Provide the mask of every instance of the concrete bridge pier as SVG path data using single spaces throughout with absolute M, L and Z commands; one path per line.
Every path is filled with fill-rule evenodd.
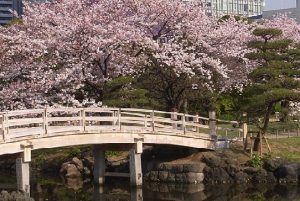
M 102 186 L 95 186 L 94 189 L 94 200 L 97 201 L 105 201 L 104 187 Z
M 28 195 L 30 194 L 30 170 L 31 154 L 31 150 L 33 147 L 31 142 L 27 141 L 26 143 L 22 144 L 21 143 L 21 148 L 23 151 L 20 156 L 16 160 L 16 168 L 17 186 L 17 190 L 23 192 Z
M 94 183 L 100 185 L 104 185 L 105 181 L 105 176 L 107 175 L 105 171 L 106 167 L 105 150 L 129 151 L 129 159 L 130 175 L 129 173 L 130 178 L 130 182 L 131 186 L 142 186 L 142 170 L 141 155 L 143 151 L 143 138 L 136 138 L 134 139 L 135 143 L 133 144 L 125 144 L 120 147 L 120 145 L 116 144 L 111 144 L 113 145 L 108 144 L 100 145 L 94 145 L 94 170 L 93 168 Z
M 142 170 L 141 155 L 143 151 L 143 144 L 142 140 L 138 139 L 136 139 L 136 143 L 132 149 L 130 149 L 129 153 L 130 179 L 130 184 L 133 186 L 142 186 L 142 178 L 143 180 Z
M 131 199 L 130 201 L 143 201 L 143 193 L 142 188 L 136 187 L 138 188 L 132 188 L 131 191 L 130 195 Z
M 94 183 L 99 185 L 103 185 L 105 182 L 105 171 L 106 167 L 105 160 L 105 150 L 99 146 L 95 145 L 94 148 L 94 170 L 93 168 Z
M 30 163 L 28 162 L 24 162 L 24 157 L 21 157 L 16 159 L 16 167 L 17 185 L 17 190 L 25 193 L 29 195 L 30 193 Z

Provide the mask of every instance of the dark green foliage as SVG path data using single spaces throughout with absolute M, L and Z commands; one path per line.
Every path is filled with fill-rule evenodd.
M 121 152 L 115 151 L 105 151 L 105 157 L 107 158 L 111 157 L 118 156 L 122 153 Z
M 119 77 L 111 80 L 106 83 L 105 83 L 104 87 L 103 104 L 108 106 L 115 107 L 123 107 L 140 108 L 144 108 L 151 107 L 152 103 L 152 99 L 147 96 L 147 90 L 139 87 L 139 85 L 138 87 L 136 81 L 133 77 L 125 76 L 121 76 Z
M 149 91 L 149 95 L 152 99 L 156 100 L 153 105 L 156 109 L 170 111 L 174 110 L 184 112 L 195 113 L 199 111 L 206 111 L 203 115 L 207 115 L 208 108 L 210 108 L 214 102 L 211 98 L 213 94 L 202 85 L 205 83 L 205 77 L 199 73 L 194 76 L 191 76 L 185 73 L 177 74 L 172 67 L 166 66 L 163 64 L 160 65 L 153 61 L 153 64 L 146 67 L 146 69 L 143 74 L 138 78 L 139 86 Z
M 45 153 L 42 152 L 40 153 L 35 157 L 35 161 L 37 165 L 37 166 L 41 166 L 45 163 L 46 159 L 46 157 Z
M 150 96 L 154 98 L 158 104 L 156 106 L 157 109 L 160 109 L 170 111 L 175 108 L 179 110 L 181 106 L 182 107 L 184 99 L 186 94 L 186 90 L 191 87 L 192 84 L 187 74 L 176 75 L 173 69 L 166 66 L 159 65 L 154 62 L 154 64 L 147 67 L 144 73 L 140 76 L 138 80 L 140 85 L 148 91 L 149 91 Z
M 282 30 L 274 28 L 258 28 L 254 30 L 253 33 L 256 36 L 258 36 L 264 39 L 264 40 L 268 40 L 268 41 L 273 38 L 276 37 L 281 36 L 282 34 Z
M 81 154 L 81 149 L 79 148 L 72 148 L 72 149 L 69 154 L 69 155 L 71 158 L 75 157 L 79 157 Z
M 297 91 L 300 86 L 300 81 L 297 79 L 300 74 L 300 69 L 299 62 L 300 54 L 299 47 L 295 46 L 292 40 L 286 39 L 277 39 L 283 34 L 281 30 L 269 28 L 265 29 L 259 28 L 252 33 L 260 39 L 252 41 L 248 44 L 248 47 L 256 50 L 246 56 L 251 60 L 255 60 L 260 65 L 248 76 L 252 83 L 245 88 L 243 96 L 242 110 L 247 111 L 249 119 L 256 122 L 263 134 L 266 132 L 271 114 L 275 111 L 276 107 L 278 111 L 279 106 L 282 111 L 285 111 L 288 106 L 288 101 L 300 101 L 300 93 Z M 262 122 L 257 120 L 262 116 Z
M 241 21 L 240 20 L 249 22 L 250 24 L 252 22 L 250 18 L 249 20 L 249 18 L 237 15 L 232 17 L 235 17 L 233 18 L 237 21 Z M 231 18 L 232 16 L 230 15 L 224 15 L 224 16 L 220 18 L 219 22 L 222 22 L 227 20 Z
M 252 167 L 259 168 L 261 167 L 263 162 L 261 157 L 257 155 L 254 154 L 249 162 L 250 162 L 250 164 Z

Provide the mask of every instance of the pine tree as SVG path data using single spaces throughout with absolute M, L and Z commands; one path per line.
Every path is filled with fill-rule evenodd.
M 252 33 L 258 38 L 248 43 L 248 48 L 256 50 L 246 55 L 250 60 L 254 60 L 258 65 L 256 69 L 249 75 L 250 83 L 245 89 L 243 94 L 244 106 L 241 108 L 248 113 L 248 118 L 256 122 L 261 134 L 265 136 L 269 123 L 270 117 L 274 111 L 275 104 L 279 104 L 291 101 L 300 102 L 300 94 L 299 90 L 300 83 L 299 79 L 300 73 L 300 67 L 299 63 L 300 53 L 300 49 L 294 45 L 292 40 L 288 39 L 281 39 L 282 31 L 277 29 L 269 28 L 258 28 Z M 255 149 L 258 150 L 259 140 L 259 135 L 255 144 Z
M 144 89 L 137 86 L 136 80 L 134 78 L 127 76 L 121 76 L 119 77 L 111 80 L 105 83 L 104 87 L 103 104 L 107 106 L 115 107 L 134 108 L 153 108 L 152 106 L 153 104 L 153 100 L 147 96 L 148 92 L 148 91 Z

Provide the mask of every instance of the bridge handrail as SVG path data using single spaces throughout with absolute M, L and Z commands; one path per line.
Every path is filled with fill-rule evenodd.
M 91 132 L 99 129 L 104 131 L 113 132 L 121 132 L 141 130 L 141 132 L 148 133 L 155 133 L 167 130 L 179 135 L 190 135 L 196 137 L 200 134 L 209 133 L 207 129 L 211 129 L 208 123 L 211 119 L 197 115 L 193 115 L 181 113 L 160 111 L 147 109 L 127 108 L 56 108 L 51 108 L 47 107 L 43 109 L 34 109 L 0 112 L 0 142 L 13 140 L 17 138 L 28 136 L 34 136 L 41 137 L 54 134 L 61 134 L 69 131 L 86 132 Z M 234 121 L 225 121 L 217 119 L 214 119 L 215 122 L 238 123 Z M 216 127 L 215 130 L 224 129 L 221 127 Z M 233 130 L 230 128 L 223 128 L 229 130 Z

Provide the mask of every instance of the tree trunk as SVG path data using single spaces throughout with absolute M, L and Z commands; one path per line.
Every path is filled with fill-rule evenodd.
M 254 142 L 253 150 L 256 151 L 258 151 L 260 146 L 260 139 L 261 139 L 260 135 L 264 136 L 266 132 L 268 127 L 269 121 L 271 114 L 273 106 L 273 103 L 269 103 L 267 107 L 266 113 L 264 119 L 263 123 L 263 127 L 261 128 L 260 129 L 259 133 L 258 133 Z

